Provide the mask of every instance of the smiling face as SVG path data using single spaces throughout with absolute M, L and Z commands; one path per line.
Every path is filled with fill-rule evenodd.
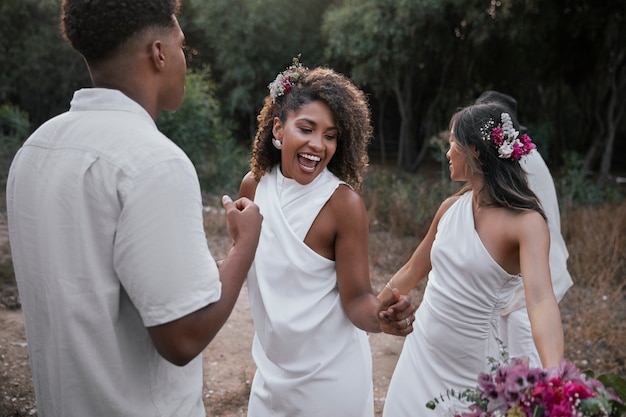
M 320 101 L 314 101 L 304 105 L 297 111 L 289 113 L 284 124 L 277 116 L 274 120 L 273 133 L 275 138 L 282 142 L 281 159 L 281 172 L 287 178 L 291 178 L 303 185 L 310 183 L 324 170 L 336 152 L 338 131 L 332 112 L 326 104 Z

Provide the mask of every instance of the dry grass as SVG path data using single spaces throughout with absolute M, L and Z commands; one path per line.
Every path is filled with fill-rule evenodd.
M 568 265 L 575 284 L 561 303 L 566 345 L 566 359 L 575 362 L 581 370 L 591 369 L 597 374 L 611 372 L 626 377 L 626 263 L 626 202 L 620 204 L 586 208 L 566 207 L 562 214 L 562 231 L 570 253 Z M 437 178 L 376 171 L 366 180 L 363 196 L 371 219 L 369 249 L 373 291 L 381 290 L 386 281 L 408 258 L 425 233 L 436 209 L 444 197 L 455 190 L 455 185 Z M 206 198 L 205 225 L 208 236 L 227 236 L 224 213 L 219 198 Z M 241 390 L 213 405 L 226 415 L 226 410 L 241 410 L 246 404 L 250 385 L 242 379 Z M 10 261 L 0 263 L 0 304 L 10 301 L 2 294 L 16 294 Z M 11 396 L 32 396 L 31 387 L 4 386 L 0 377 L 0 392 L 14 392 Z M 3 415 L 26 416 L 28 412 L 0 399 L 0 413 L 11 411 Z M 7 242 L 3 240 L 0 244 L 0 254 L 5 257 L 9 254 Z M 222 257 L 228 248 L 216 248 L 215 256 Z M 417 300 L 421 297 L 422 285 L 412 293 Z
M 626 376 L 626 285 L 626 203 L 619 205 L 607 205 L 596 208 L 575 208 L 565 211 L 562 216 L 562 230 L 570 252 L 568 267 L 575 283 L 562 302 L 562 307 L 566 345 L 566 356 L 577 363 L 581 368 L 590 367 L 597 373 L 612 372 Z
M 575 282 L 561 303 L 566 348 L 565 355 L 567 360 L 575 362 L 580 369 L 591 369 L 597 374 L 609 372 L 626 376 L 626 278 L 626 202 L 596 207 L 566 207 L 561 215 L 562 231 L 570 253 L 568 268 Z M 457 189 L 455 185 L 436 177 L 410 176 L 374 170 L 368 180 L 370 185 L 363 193 L 372 223 L 370 237 L 370 262 L 374 289 L 380 289 L 393 272 L 405 262 L 426 232 L 432 217 L 443 198 Z M 423 288 L 419 287 L 415 294 L 418 298 Z
M 626 377 L 626 277 L 626 202 L 596 207 L 565 207 L 561 216 L 562 232 L 570 253 L 568 268 L 574 280 L 574 286 L 570 289 L 561 303 L 566 348 L 565 355 L 567 360 L 575 362 L 580 369 L 591 369 L 597 374 L 609 372 Z M 381 289 L 388 278 L 406 261 L 425 233 L 436 210 L 443 198 L 456 190 L 458 186 L 435 176 L 427 176 L 400 174 L 375 168 L 367 179 L 368 184 L 363 193 L 372 223 L 370 237 L 370 262 L 374 289 Z M 418 298 L 423 288 L 419 287 L 414 295 Z
M 397 236 L 423 236 L 426 232 L 433 215 L 444 198 L 458 190 L 459 184 L 442 178 L 437 174 L 431 173 L 432 168 L 427 168 L 428 175 L 419 175 L 403 172 L 388 168 L 375 166 L 370 168 L 363 189 L 361 193 L 365 203 L 370 221 L 370 230 L 375 231 L 385 231 Z

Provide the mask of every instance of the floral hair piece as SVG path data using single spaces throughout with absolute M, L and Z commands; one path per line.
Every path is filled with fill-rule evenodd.
M 289 92 L 295 84 L 307 75 L 307 68 L 302 65 L 299 61 L 300 54 L 298 57 L 293 58 L 293 63 L 284 71 L 278 74 L 275 80 L 268 85 L 272 99 L 274 103 L 277 101 L 278 97 L 283 96 Z
M 498 126 L 492 118 L 481 128 L 481 136 L 484 141 L 489 141 L 493 143 L 497 149 L 500 158 L 509 159 L 517 162 L 523 156 L 528 155 L 536 147 L 529 136 L 525 134 L 520 135 L 513 127 L 510 115 L 505 112 L 501 114 L 501 124 Z

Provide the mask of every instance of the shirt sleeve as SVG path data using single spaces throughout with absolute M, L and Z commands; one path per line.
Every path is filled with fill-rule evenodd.
M 221 294 L 221 285 L 217 265 L 209 250 L 203 225 L 201 192 L 196 172 L 190 161 L 180 158 L 161 162 L 133 178 L 126 192 L 115 241 L 114 266 L 124 288 L 141 316 L 145 326 L 154 326 L 175 320 L 218 300 Z

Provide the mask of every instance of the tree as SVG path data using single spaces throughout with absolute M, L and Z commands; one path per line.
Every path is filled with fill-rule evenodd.
M 583 169 L 590 169 L 599 162 L 600 180 L 605 179 L 610 173 L 614 147 L 619 128 L 623 123 L 626 110 L 626 39 L 623 28 L 626 18 L 626 5 L 622 2 L 608 2 L 600 4 L 590 1 L 564 1 L 568 12 L 565 24 L 572 41 L 577 47 L 577 54 L 563 64 L 573 65 L 583 55 L 589 69 L 583 78 L 570 73 L 566 80 L 579 97 L 581 106 L 590 123 L 590 144 L 586 153 Z
M 293 57 L 302 54 L 301 61 L 306 65 L 311 67 L 320 64 L 322 53 L 320 29 L 322 14 L 331 0 L 296 1 L 292 0 L 214 0 L 209 2 L 201 0 L 186 0 L 194 12 L 194 28 L 204 28 L 204 50 L 199 50 L 198 56 L 203 62 L 210 64 L 218 86 L 218 95 L 228 115 L 244 121 L 242 134 L 251 139 L 256 129 L 256 117 L 262 105 L 263 98 L 268 94 L 267 86 L 277 74 L 291 64 Z
M 237 192 L 240 182 L 247 170 L 247 156 L 242 148 L 238 146 L 232 136 L 232 126 L 231 121 L 222 117 L 221 112 L 221 105 L 215 95 L 215 87 L 209 68 L 206 67 L 200 70 L 188 70 L 185 85 L 185 99 L 181 107 L 175 111 L 161 113 L 156 121 L 159 129 L 186 152 L 196 167 L 203 190 L 221 195 L 225 192 L 232 194 Z
M 60 113 L 68 108 L 72 93 L 76 89 L 90 84 L 88 71 L 81 57 L 62 38 L 59 28 L 60 0 L 4 0 L 0 5 L 0 103 L 10 103 L 17 106 L 27 112 L 34 128 L 50 117 Z
M 397 159 L 397 166 L 410 170 L 416 169 L 426 155 L 427 145 L 425 138 L 438 132 L 448 122 L 450 111 L 461 103 L 462 90 L 452 88 L 459 77 L 453 70 L 461 63 L 470 62 L 475 42 L 481 42 L 479 37 L 473 38 L 472 28 L 480 32 L 480 21 L 488 18 L 480 1 L 436 0 L 348 0 L 326 12 L 322 29 L 327 43 L 325 52 L 327 59 L 347 62 L 351 69 L 350 75 L 356 82 L 371 89 L 378 98 L 390 93 L 395 99 L 400 119 Z

